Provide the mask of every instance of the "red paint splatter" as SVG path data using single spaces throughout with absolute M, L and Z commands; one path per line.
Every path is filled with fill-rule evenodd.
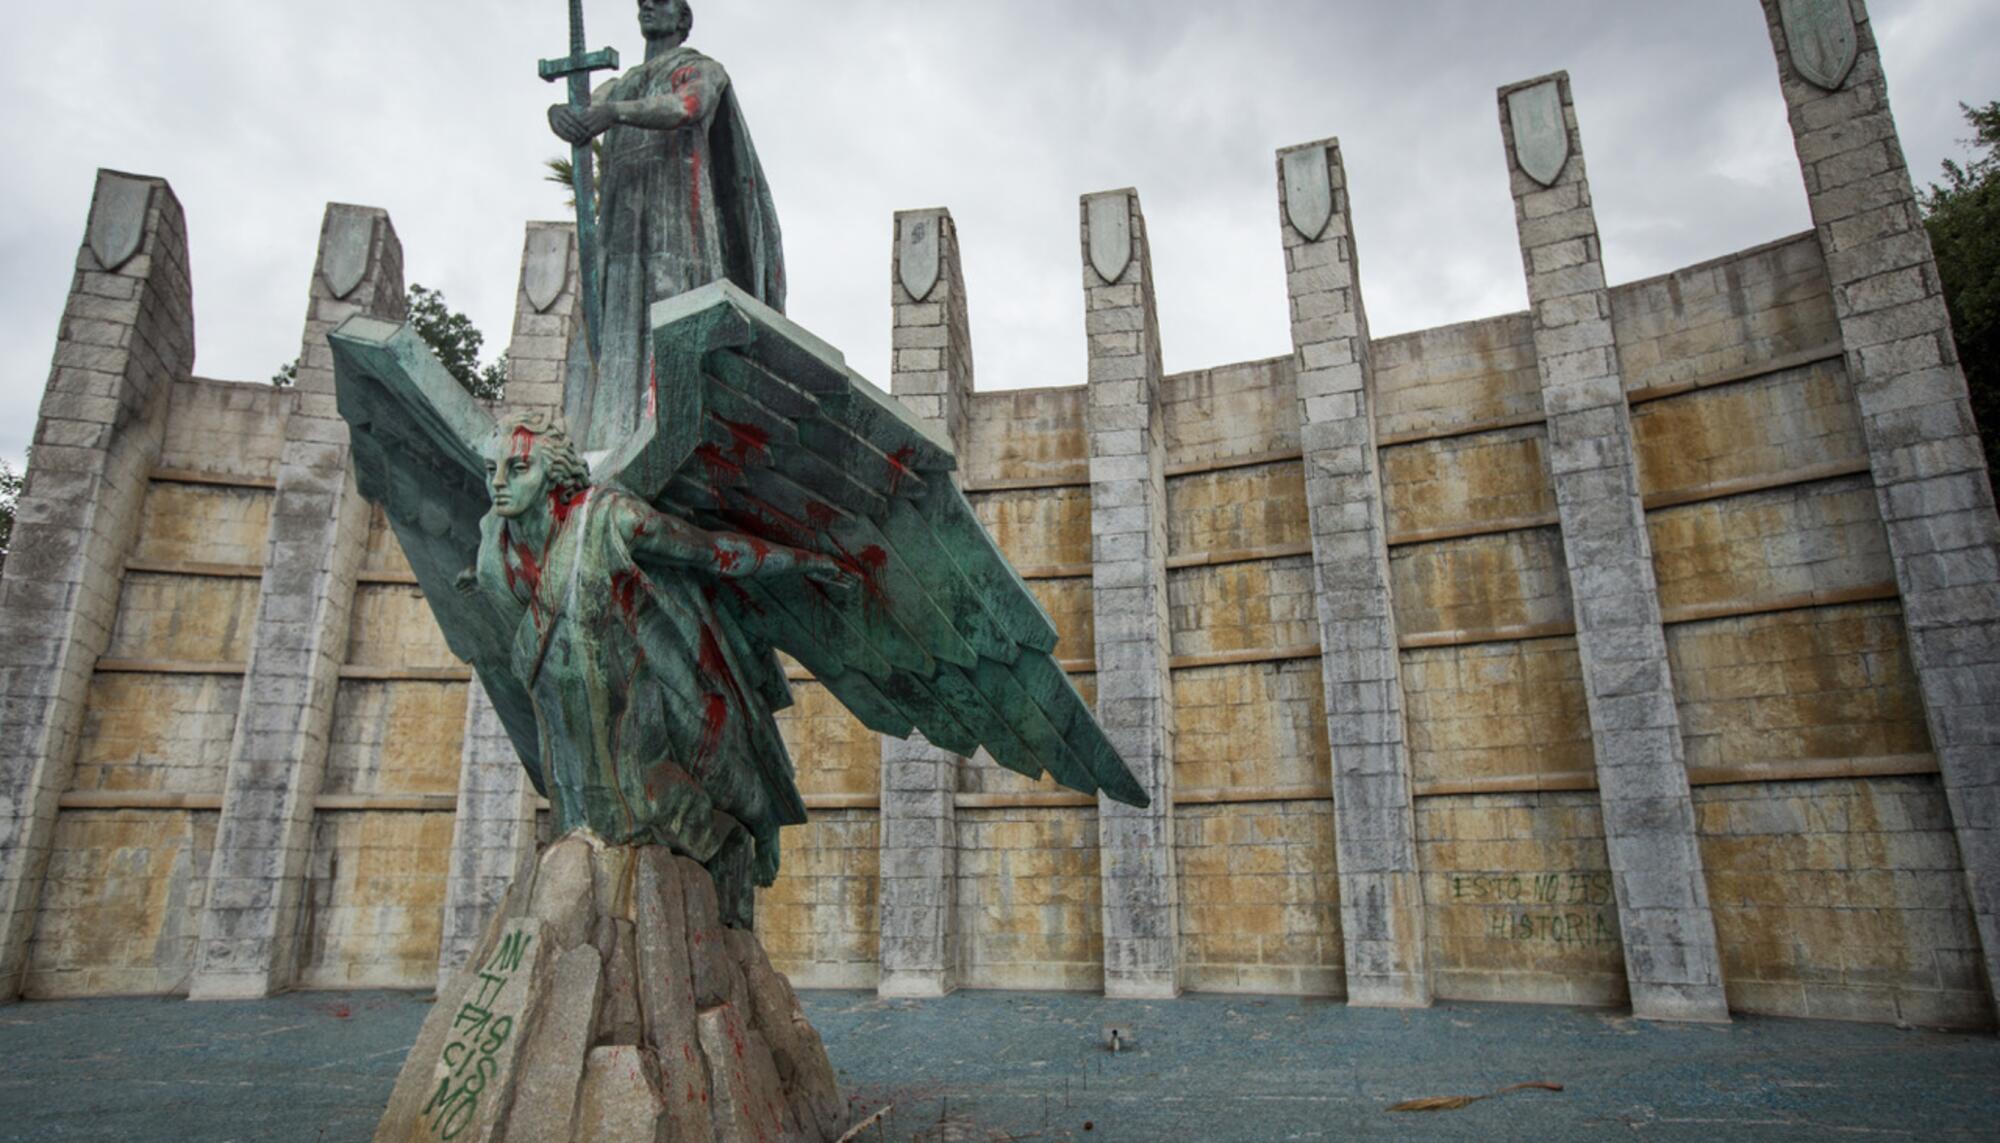
M 830 506 L 820 501 L 809 501 L 806 507 L 809 522 L 814 530 L 822 532 L 830 529 L 836 517 L 836 510 Z
M 530 458 L 534 442 L 536 438 L 534 433 L 525 426 L 517 426 L 513 431 L 511 437 L 511 455 L 525 460 Z
M 887 456 L 887 477 L 890 495 L 895 495 L 898 491 L 901 481 L 912 474 L 911 463 L 915 456 L 915 446 L 906 444 Z
M 770 546 L 760 538 L 752 535 L 745 537 L 751 549 L 754 561 L 753 571 L 762 568 L 771 551 Z
M 657 360 L 651 364 L 647 394 L 646 415 L 648 419 L 657 419 L 658 403 L 658 373 Z
M 505 540 L 512 554 L 512 559 L 503 559 L 502 563 L 510 590 L 524 584 L 531 599 L 538 594 L 542 572 L 534 552 L 526 545 L 507 533 Z
M 732 438 L 731 455 L 741 464 L 756 461 L 762 463 L 768 461 L 770 436 L 768 431 L 757 425 L 716 417 L 718 421 L 726 428 Z
M 638 609 L 642 602 L 640 591 L 643 581 L 642 575 L 636 568 L 626 568 L 614 574 L 611 583 L 612 599 L 623 615 L 628 628 L 636 630 Z
M 762 616 L 765 612 L 752 598 L 747 590 L 734 581 L 724 581 L 723 586 L 730 591 L 735 602 L 742 608 L 750 614 Z M 715 598 L 712 592 L 709 596 L 709 602 L 714 604 Z
M 695 760 L 697 769 L 705 772 L 707 763 L 714 755 L 720 744 L 727 718 L 728 708 L 727 700 L 720 694 L 711 693 L 703 696 L 702 733 Z
M 588 500 L 589 489 L 581 487 L 575 487 L 568 489 L 554 489 L 549 494 L 551 511 L 558 525 L 566 524 L 574 509 Z
M 720 504 L 724 501 L 723 490 L 726 485 L 731 485 L 742 479 L 743 467 L 731 459 L 712 443 L 704 443 L 696 448 L 695 453 L 706 469 L 711 493 Z
M 719 542 L 712 545 L 712 549 L 716 560 L 718 570 L 724 573 L 732 571 L 737 567 L 740 561 L 740 554 Z

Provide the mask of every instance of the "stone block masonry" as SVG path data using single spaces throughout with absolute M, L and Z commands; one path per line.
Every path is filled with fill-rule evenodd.
M 1715 931 L 1704 877 L 1652 557 L 1595 218 L 1568 76 L 1560 73 L 1500 89 L 1499 104 L 1531 310 L 1556 497 L 1576 621 L 1605 835 L 1634 1013 L 1650 1019 L 1727 1020 Z
M 954 991 L 959 981 L 956 910 L 957 828 L 954 799 L 961 758 L 930 744 L 919 734 L 907 739 L 881 738 L 880 994 L 885 997 L 936 997 Z M 965 441 L 966 409 L 974 382 L 968 312 L 955 224 L 946 210 L 922 210 L 897 213 L 891 272 L 892 350 L 891 391 L 908 409 L 957 448 Z
M 1159 998 L 1178 994 L 1180 969 L 1179 901 L 1173 827 L 1174 724 L 1168 591 L 1161 350 L 1148 242 L 1137 193 L 1121 189 L 1082 199 L 1082 252 L 1089 357 L 1086 416 L 1089 439 L 1093 597 L 1098 720 L 1152 802 L 1145 810 L 1099 798 L 1105 990 L 1113 998 Z
M 1422 1007 L 1431 1001 L 1396 627 L 1393 615 L 1376 432 L 1370 338 L 1361 295 L 1342 158 L 1337 140 L 1326 140 L 1280 151 L 1278 175 L 1300 424 L 1334 793 L 1336 857 L 1349 1003 L 1363 1006 Z
M 165 181 L 101 170 L 57 343 L 0 591 L 0 1003 L 18 997 L 53 841 L 59 798 L 69 786 L 83 728 L 85 702 L 96 661 L 109 644 L 119 599 L 121 567 L 138 529 L 149 473 L 163 447 L 168 392 L 191 373 L 195 348 L 185 214 Z
M 190 996 L 199 1000 L 261 997 L 289 986 L 296 972 L 296 929 L 312 838 L 314 804 L 321 785 L 341 663 L 346 649 L 356 577 L 367 534 L 368 510 L 353 484 L 347 430 L 335 407 L 331 352 L 325 334 L 356 312 L 398 321 L 406 314 L 401 245 L 384 211 L 335 203 L 327 208 L 309 299 L 298 371 L 299 407 L 289 419 L 277 480 L 259 610 L 230 760 Z
M 1903 608 L 1910 648 L 1978 928 L 1989 992 L 2000 980 L 2000 524 L 1929 240 L 1925 232 L 1888 101 L 1887 84 L 1865 1 L 1851 0 L 1816 13 L 1778 0 L 1763 2 L 1815 230 L 1827 266 L 1839 329 Z M 1835 33 L 1852 27 L 1851 64 L 1836 84 L 1824 66 L 1800 66 L 1803 47 L 1789 42 L 1787 8 L 1795 19 L 1823 19 Z

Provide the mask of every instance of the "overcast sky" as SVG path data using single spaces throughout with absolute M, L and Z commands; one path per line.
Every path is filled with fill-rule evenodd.
M 1377 336 L 1508 311 L 1526 305 L 1493 94 L 1498 85 L 1562 68 L 1572 75 L 1611 281 L 1632 281 L 1808 228 L 1808 214 L 1757 0 L 1236 0 L 1230 4 L 1181 0 L 698 0 L 693 43 L 729 68 L 783 219 L 792 317 L 842 348 L 861 372 L 886 384 L 891 212 L 948 205 L 961 231 L 980 389 L 1079 383 L 1085 372 L 1076 201 L 1082 192 L 1136 185 L 1151 229 L 1167 368 L 1170 372 L 1284 353 L 1289 347 L 1272 162 L 1276 147 L 1337 134 L 1343 142 L 1369 314 Z M 0 456 L 17 465 L 30 436 L 98 166 L 167 177 L 187 208 L 201 376 L 259 381 L 296 356 L 320 218 L 329 199 L 387 207 L 405 244 L 408 280 L 439 288 L 502 349 L 510 331 L 524 221 L 563 216 L 563 192 L 540 181 L 540 161 L 565 150 L 545 129 L 544 109 L 561 91 L 535 78 L 535 60 L 566 49 L 565 0 L 354 0 L 306 5 L 254 0 L 69 0 L 12 6 L 0 52 L 0 147 L 11 159 L 0 197 Z M 2000 4 L 1990 0 L 1875 0 L 1873 8 L 1906 152 L 1921 184 L 1967 135 L 1956 104 L 2000 98 Z M 643 57 L 630 0 L 586 0 L 590 42 Z

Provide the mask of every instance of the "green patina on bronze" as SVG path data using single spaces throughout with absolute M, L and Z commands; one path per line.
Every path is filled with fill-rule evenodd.
M 592 321 L 589 359 L 573 361 L 566 412 L 582 449 L 595 453 L 635 433 L 648 408 L 652 364 L 648 309 L 656 302 L 716 281 L 727 279 L 774 310 L 784 311 L 785 285 L 781 235 L 775 206 L 728 73 L 719 63 L 685 44 L 694 17 L 687 0 L 639 0 L 636 13 L 646 41 L 645 61 L 583 96 L 578 68 L 600 65 L 583 56 L 580 7 L 572 0 L 572 57 L 543 66 L 544 76 L 569 75 L 573 99 L 548 109 L 550 127 L 573 147 L 586 310 Z M 592 211 L 588 182 L 591 141 L 601 142 L 603 170 Z
M 819 340 L 725 280 L 657 304 L 652 316 L 659 391 L 654 413 L 590 474 L 558 421 L 543 413 L 497 420 L 454 381 L 410 328 L 357 316 L 332 333 L 340 410 L 351 426 L 361 492 L 384 507 L 452 649 L 475 666 L 536 785 L 552 800 L 558 833 L 586 825 L 609 841 L 664 843 L 708 865 L 732 925 L 750 924 L 753 883 L 769 885 L 779 869 L 779 828 L 806 820 L 774 714 L 792 701 L 776 652 L 789 653 L 872 730 L 902 737 L 918 731 L 939 746 L 968 756 L 984 746 L 1004 767 L 1141 806 L 1147 799 L 1053 657 L 1055 627 L 985 532 L 950 478 L 951 450 Z

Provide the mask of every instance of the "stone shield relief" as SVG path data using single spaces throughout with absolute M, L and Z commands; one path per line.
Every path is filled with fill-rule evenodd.
M 1780 0 L 1779 6 L 1785 37 L 1793 64 L 1802 76 L 1824 90 L 1836 90 L 1844 84 L 1858 57 L 1858 34 L 1849 0 Z
M 932 214 L 905 215 L 901 220 L 898 247 L 898 278 L 913 302 L 923 302 L 935 288 L 940 272 L 940 216 Z
M 106 172 L 100 178 L 87 229 L 87 245 L 105 271 L 115 271 L 134 256 L 141 245 L 152 186 L 146 182 Z
M 1333 194 L 1330 176 L 1328 146 L 1321 145 L 1287 153 L 1282 160 L 1286 217 L 1302 238 L 1309 242 L 1317 241 L 1325 231 L 1333 212 Z
M 356 289 L 366 273 L 373 243 L 375 219 L 372 215 L 351 209 L 334 208 L 329 214 L 320 271 L 324 283 L 335 300 L 344 299 Z
M 1568 131 L 1564 119 L 1558 83 L 1554 78 L 1509 93 L 1507 97 L 1508 112 L 1513 132 L 1516 156 L 1521 169 L 1539 184 L 1550 187 L 1561 175 L 1570 153 Z
M 569 278 L 570 267 L 571 235 L 567 229 L 537 229 L 528 236 L 524 288 L 528 300 L 537 313 L 546 312 L 561 294 Z
M 1128 197 L 1124 191 L 1092 196 L 1086 200 L 1086 220 L 1088 232 L 1088 254 L 1093 269 L 1108 284 L 1115 284 L 1122 278 L 1132 258 L 1132 241 Z

